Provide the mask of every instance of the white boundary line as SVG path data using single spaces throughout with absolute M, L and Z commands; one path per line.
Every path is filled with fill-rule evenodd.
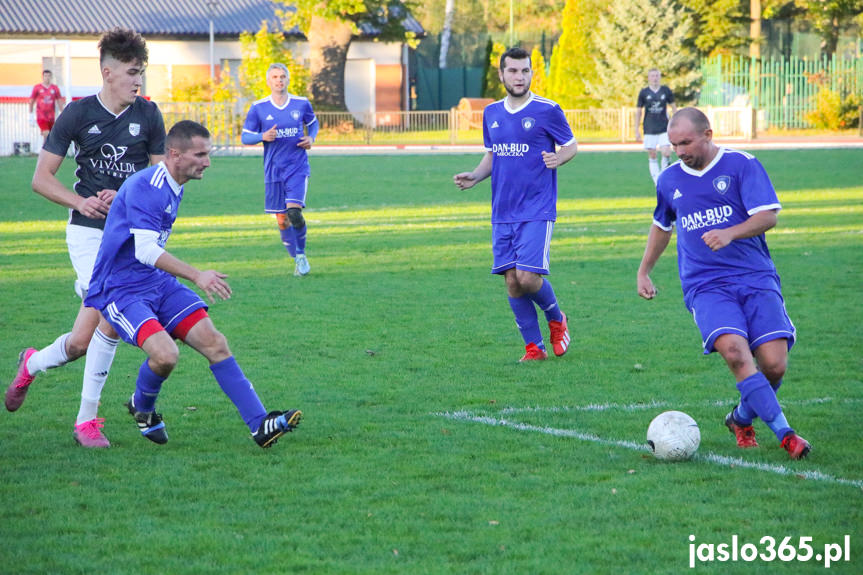
M 505 427 L 519 431 L 536 432 L 557 437 L 567 437 L 613 447 L 618 447 L 641 452 L 649 452 L 647 445 L 639 442 L 603 438 L 594 434 L 575 430 L 533 425 L 477 413 L 466 410 L 460 411 L 431 413 L 434 415 L 455 421 L 479 423 L 491 426 Z M 863 479 L 848 479 L 837 477 L 815 470 L 799 470 L 780 465 L 747 461 L 743 458 L 726 456 L 710 452 L 696 454 L 693 459 L 718 465 L 754 469 L 784 476 L 793 476 L 811 480 L 850 486 L 863 489 Z M 650 402 L 652 403 L 626 405 L 606 404 L 565 407 L 555 407 L 503 408 L 499 413 L 590 411 L 603 411 L 613 409 L 628 411 L 655 408 L 668 407 L 667 402 Z M 831 402 L 832 398 L 815 398 L 817 399 L 788 402 L 800 405 Z M 860 400 L 851 399 L 842 401 L 844 403 L 858 403 Z M 714 401 L 705 404 L 714 405 L 726 403 Z
M 729 400 L 712 400 L 695 403 L 682 403 L 676 402 L 672 404 L 668 402 L 654 400 L 644 403 L 622 404 L 613 403 L 591 404 L 579 406 L 525 407 L 508 407 L 500 409 L 498 413 L 502 415 L 510 415 L 519 413 L 542 412 L 552 413 L 569 412 L 595 412 L 613 410 L 629 412 L 651 409 L 672 407 L 676 409 L 696 407 L 719 407 L 736 405 L 737 401 L 728 399 Z M 829 397 L 811 399 L 782 401 L 783 406 L 793 405 L 800 406 L 835 402 L 842 403 L 861 403 L 863 399 L 847 398 L 839 400 Z

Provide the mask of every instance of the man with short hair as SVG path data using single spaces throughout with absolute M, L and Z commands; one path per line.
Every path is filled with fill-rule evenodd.
M 306 276 L 311 269 L 305 252 L 307 231 L 306 221 L 303 216 L 310 172 L 307 150 L 311 148 L 318 132 L 318 124 L 312 107 L 308 99 L 288 93 L 289 71 L 283 63 L 273 63 L 267 71 L 267 84 L 271 91 L 271 95 L 254 102 L 249 110 L 243 127 L 242 142 L 248 146 L 263 142 L 264 152 L 265 190 L 265 212 L 275 214 L 282 241 L 289 254 L 295 261 L 294 276 Z
M 636 141 L 642 141 L 641 128 L 642 109 L 644 109 L 644 118 L 643 122 L 644 132 L 644 147 L 647 151 L 649 156 L 649 170 L 655 185 L 660 172 L 668 166 L 671 150 L 667 134 L 668 116 L 667 107 L 671 105 L 672 115 L 677 109 L 673 93 L 667 86 L 661 84 L 661 72 L 653 67 L 648 73 L 648 86 L 642 89 L 638 94 L 635 124 Z M 660 166 L 657 159 L 657 149 L 659 149 L 662 157 Z
M 492 201 L 493 273 L 504 275 L 511 307 L 525 344 L 525 353 L 520 362 L 547 359 L 535 305 L 542 309 L 549 324 L 550 338 L 555 356 L 561 356 L 567 351 L 570 340 L 566 315 L 561 311 L 551 284 L 543 276 L 548 274 L 550 243 L 556 215 L 557 193 L 557 169 L 576 155 L 577 144 L 562 109 L 554 102 L 530 92 L 532 73 L 530 55 L 522 48 L 510 48 L 500 58 L 499 77 L 507 93 L 504 99 L 488 105 L 483 112 L 483 130 L 486 153 L 473 171 L 454 174 L 454 184 L 465 191 L 491 175 Z
M 71 261 L 76 273 L 75 291 L 83 300 L 86 296 L 109 208 L 121 184 L 129 177 L 152 163 L 159 163 L 164 153 L 165 131 L 161 113 L 156 105 L 139 96 L 149 53 L 144 39 L 132 30 L 116 28 L 102 35 L 98 45 L 103 83 L 100 93 L 70 103 L 59 116 L 40 153 L 32 182 L 33 190 L 54 203 L 70 208 L 70 217 L 66 230 L 66 239 Z M 99 311 L 82 303 L 71 331 L 60 336 L 49 346 L 40 350 L 28 347 L 20 353 L 17 374 L 6 391 L 5 404 L 8 411 L 15 411 L 21 406 L 37 374 L 73 361 L 86 354 L 81 403 L 74 430 L 74 439 L 84 447 L 108 447 L 110 443 L 101 431 L 104 419 L 97 417 L 99 401 L 118 343 L 117 334 L 108 326 L 103 330 L 96 330 L 100 316 Z M 69 148 L 74 143 L 77 180 L 71 192 L 56 176 Z
M 31 122 L 39 127 L 43 138 L 49 133 L 55 122 L 55 114 L 58 109 L 62 111 L 65 101 L 57 85 L 53 84 L 53 73 L 49 70 L 44 70 L 42 74 L 42 82 L 34 86 L 30 97 L 29 106 L 29 110 L 31 117 Z
M 769 177 L 757 159 L 747 153 L 714 145 L 708 118 L 696 108 L 683 108 L 672 117 L 667 134 L 680 160 L 659 175 L 657 187 L 657 203 L 645 250 L 637 275 L 637 294 L 648 300 L 656 296 L 657 291 L 649 275 L 670 241 L 673 224 L 677 229 L 678 265 L 685 303 L 701 332 L 704 354 L 718 351 L 736 379 L 740 395 L 739 402 L 726 417 L 724 422 L 742 448 L 757 447 L 752 421 L 759 416 L 775 435 L 792 459 L 801 459 L 809 453 L 811 446 L 790 427 L 776 397 L 787 367 L 787 355 L 796 338 L 796 330 L 787 314 L 778 275 L 767 246 L 765 232 L 775 226 L 781 206 Z
M 126 405 L 144 437 L 158 444 L 167 443 L 168 437 L 161 414 L 155 412 L 155 405 L 161 386 L 177 364 L 179 350 L 173 338 L 179 339 L 208 359 L 212 372 L 223 391 L 235 405 L 257 444 L 265 448 L 299 424 L 302 414 L 297 410 L 267 412 L 230 351 L 226 338 L 216 329 L 207 313 L 207 306 L 193 290 L 177 281 L 177 277 L 190 280 L 210 298 L 228 299 L 232 292 L 223 274 L 214 270 L 203 271 L 179 259 L 165 250 L 184 192 L 183 185 L 190 180 L 201 179 L 210 162 L 210 134 L 201 124 L 186 120 L 174 124 L 167 136 L 165 160 L 132 176 L 121 186 L 106 220 L 104 236 L 95 264 L 91 285 L 85 304 L 101 311 L 100 330 L 110 325 L 127 343 L 141 348 L 148 356 L 140 367 L 134 393 Z

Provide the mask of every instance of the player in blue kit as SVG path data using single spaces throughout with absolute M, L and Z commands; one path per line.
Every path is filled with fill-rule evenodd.
M 547 357 L 535 305 L 542 309 L 549 324 L 550 338 L 555 355 L 560 356 L 566 352 L 570 341 L 566 316 L 560 309 L 552 286 L 543 276 L 549 274 L 549 250 L 556 215 L 557 193 L 557 168 L 572 159 L 577 151 L 577 144 L 561 108 L 553 101 L 537 96 L 530 91 L 532 72 L 529 54 L 521 48 L 510 48 L 500 58 L 499 76 L 507 93 L 506 98 L 486 106 L 483 115 L 483 130 L 486 153 L 473 171 L 456 174 L 453 179 L 457 187 L 465 191 L 491 175 L 492 201 L 493 273 L 504 275 L 511 308 L 527 349 L 521 361 L 541 360 Z
M 276 63 L 270 66 L 267 72 L 267 84 L 271 91 L 271 95 L 253 103 L 248 113 L 243 127 L 242 142 L 248 146 L 263 142 L 264 150 L 265 196 L 265 212 L 275 214 L 283 243 L 291 257 L 295 259 L 295 276 L 303 276 L 309 273 L 310 267 L 305 251 L 307 228 L 302 212 L 305 206 L 310 170 L 307 151 L 314 141 L 318 132 L 318 124 L 310 102 L 305 98 L 288 93 L 289 72 L 284 64 Z
M 696 108 L 683 108 L 674 115 L 669 126 L 669 138 L 680 160 L 659 175 L 657 189 L 657 204 L 643 257 L 637 275 L 637 294 L 646 299 L 653 299 L 657 292 L 649 274 L 670 241 L 672 225 L 676 223 L 679 273 L 686 307 L 690 310 L 701 333 L 704 353 L 719 352 L 735 377 L 740 395 L 739 404 L 726 416 L 725 424 L 735 436 L 739 447 L 757 447 L 752 421 L 757 415 L 772 430 L 792 459 L 801 459 L 809 453 L 811 446 L 790 427 L 776 397 L 787 367 L 787 355 L 795 340 L 796 330 L 787 314 L 778 275 L 765 240 L 765 232 L 775 226 L 781 206 L 769 177 L 757 159 L 744 152 L 715 146 L 707 117 Z
M 86 296 L 107 213 L 117 190 L 128 177 L 161 160 L 164 154 L 165 132 L 162 116 L 157 106 L 138 95 L 148 59 L 148 50 L 144 39 L 132 30 L 117 28 L 103 34 L 99 42 L 100 63 L 103 85 L 98 94 L 71 102 L 59 116 L 39 155 L 32 182 L 33 190 L 54 203 L 69 208 L 70 216 L 66 231 L 66 240 L 70 258 L 76 273 L 75 291 L 83 300 Z M 84 447 L 97 448 L 109 447 L 110 443 L 101 430 L 105 419 L 97 417 L 99 401 L 119 340 L 117 334 L 107 325 L 104 330 L 97 329 L 100 313 L 82 303 L 71 331 L 60 336 L 44 349 L 27 348 L 20 353 L 17 373 L 5 394 L 5 406 L 10 412 L 20 408 L 37 374 L 67 364 L 86 354 L 81 402 L 73 433 L 76 441 Z M 71 191 L 56 176 L 71 144 L 74 145 L 77 179 Z
M 211 370 L 223 392 L 231 399 L 258 444 L 266 448 L 299 424 L 302 413 L 297 410 L 267 412 L 230 351 L 225 337 L 217 331 L 207 313 L 207 306 L 195 292 L 178 281 L 177 276 L 191 281 L 211 298 L 228 299 L 232 292 L 223 274 L 213 270 L 202 271 L 180 260 L 165 250 L 183 195 L 183 185 L 191 179 L 201 179 L 204 171 L 210 164 L 210 134 L 202 125 L 187 120 L 176 123 L 167 134 L 165 161 L 140 172 L 127 180 L 119 190 L 107 218 L 103 240 L 97 257 L 86 304 L 102 311 L 101 327 L 111 325 L 125 342 L 141 348 L 148 356 L 139 369 L 135 392 L 126 405 L 144 437 L 158 444 L 165 444 L 168 439 L 162 415 L 155 412 L 155 404 L 162 384 L 176 366 L 179 350 L 173 338 L 180 339 L 208 359 Z

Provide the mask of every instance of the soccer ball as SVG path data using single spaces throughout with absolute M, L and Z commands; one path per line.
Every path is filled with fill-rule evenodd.
M 665 461 L 680 461 L 689 459 L 694 455 L 700 445 L 700 432 L 696 421 L 685 413 L 678 411 L 666 411 L 655 417 L 649 425 L 647 432 L 647 442 L 656 458 Z

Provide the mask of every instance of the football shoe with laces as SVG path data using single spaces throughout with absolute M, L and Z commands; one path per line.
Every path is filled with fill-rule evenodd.
M 104 418 L 95 418 L 80 424 L 76 424 L 74 428 L 74 438 L 82 447 L 93 448 L 105 448 L 110 447 L 110 443 L 101 430 L 104 422 Z
M 158 444 L 164 444 L 168 442 L 168 437 L 162 417 L 162 415 L 155 412 L 141 412 L 137 411 L 134 405 L 134 395 L 125 405 L 130 413 L 133 417 L 142 435 L 151 441 Z
M 759 447 L 755 437 L 755 432 L 752 425 L 739 425 L 734 418 L 734 408 L 726 417 L 724 422 L 729 431 L 735 435 L 738 447 L 743 448 L 750 448 Z
M 296 276 L 303 276 L 307 275 L 310 271 L 310 265 L 307 258 L 305 254 L 297 254 L 295 260 L 295 265 L 296 263 L 294 274 Z
M 269 412 L 259 426 L 258 430 L 252 434 L 255 441 L 261 448 L 267 448 L 276 442 L 283 434 L 293 431 L 300 423 L 302 416 L 302 412 L 298 410 L 289 410 L 284 412 L 276 411 Z
M 568 348 L 570 341 L 570 335 L 568 331 L 566 315 L 561 312 L 562 317 L 562 321 L 549 321 L 548 323 L 550 331 L 550 338 L 552 345 L 553 353 L 557 356 L 561 356 L 565 354 Z
M 13 412 L 17 410 L 23 404 L 30 386 L 35 379 L 35 375 L 31 375 L 27 368 L 27 362 L 31 356 L 38 351 L 34 348 L 28 348 L 20 352 L 18 362 L 18 369 L 15 377 L 6 390 L 5 399 L 5 406 L 8 411 Z
M 811 444 L 791 430 L 782 440 L 781 445 L 788 453 L 791 459 L 798 460 L 806 457 L 811 450 Z
M 540 349 L 536 343 L 531 343 L 525 346 L 525 351 L 526 349 L 524 356 L 518 361 L 521 362 L 544 360 L 547 359 L 548 355 L 544 349 Z

